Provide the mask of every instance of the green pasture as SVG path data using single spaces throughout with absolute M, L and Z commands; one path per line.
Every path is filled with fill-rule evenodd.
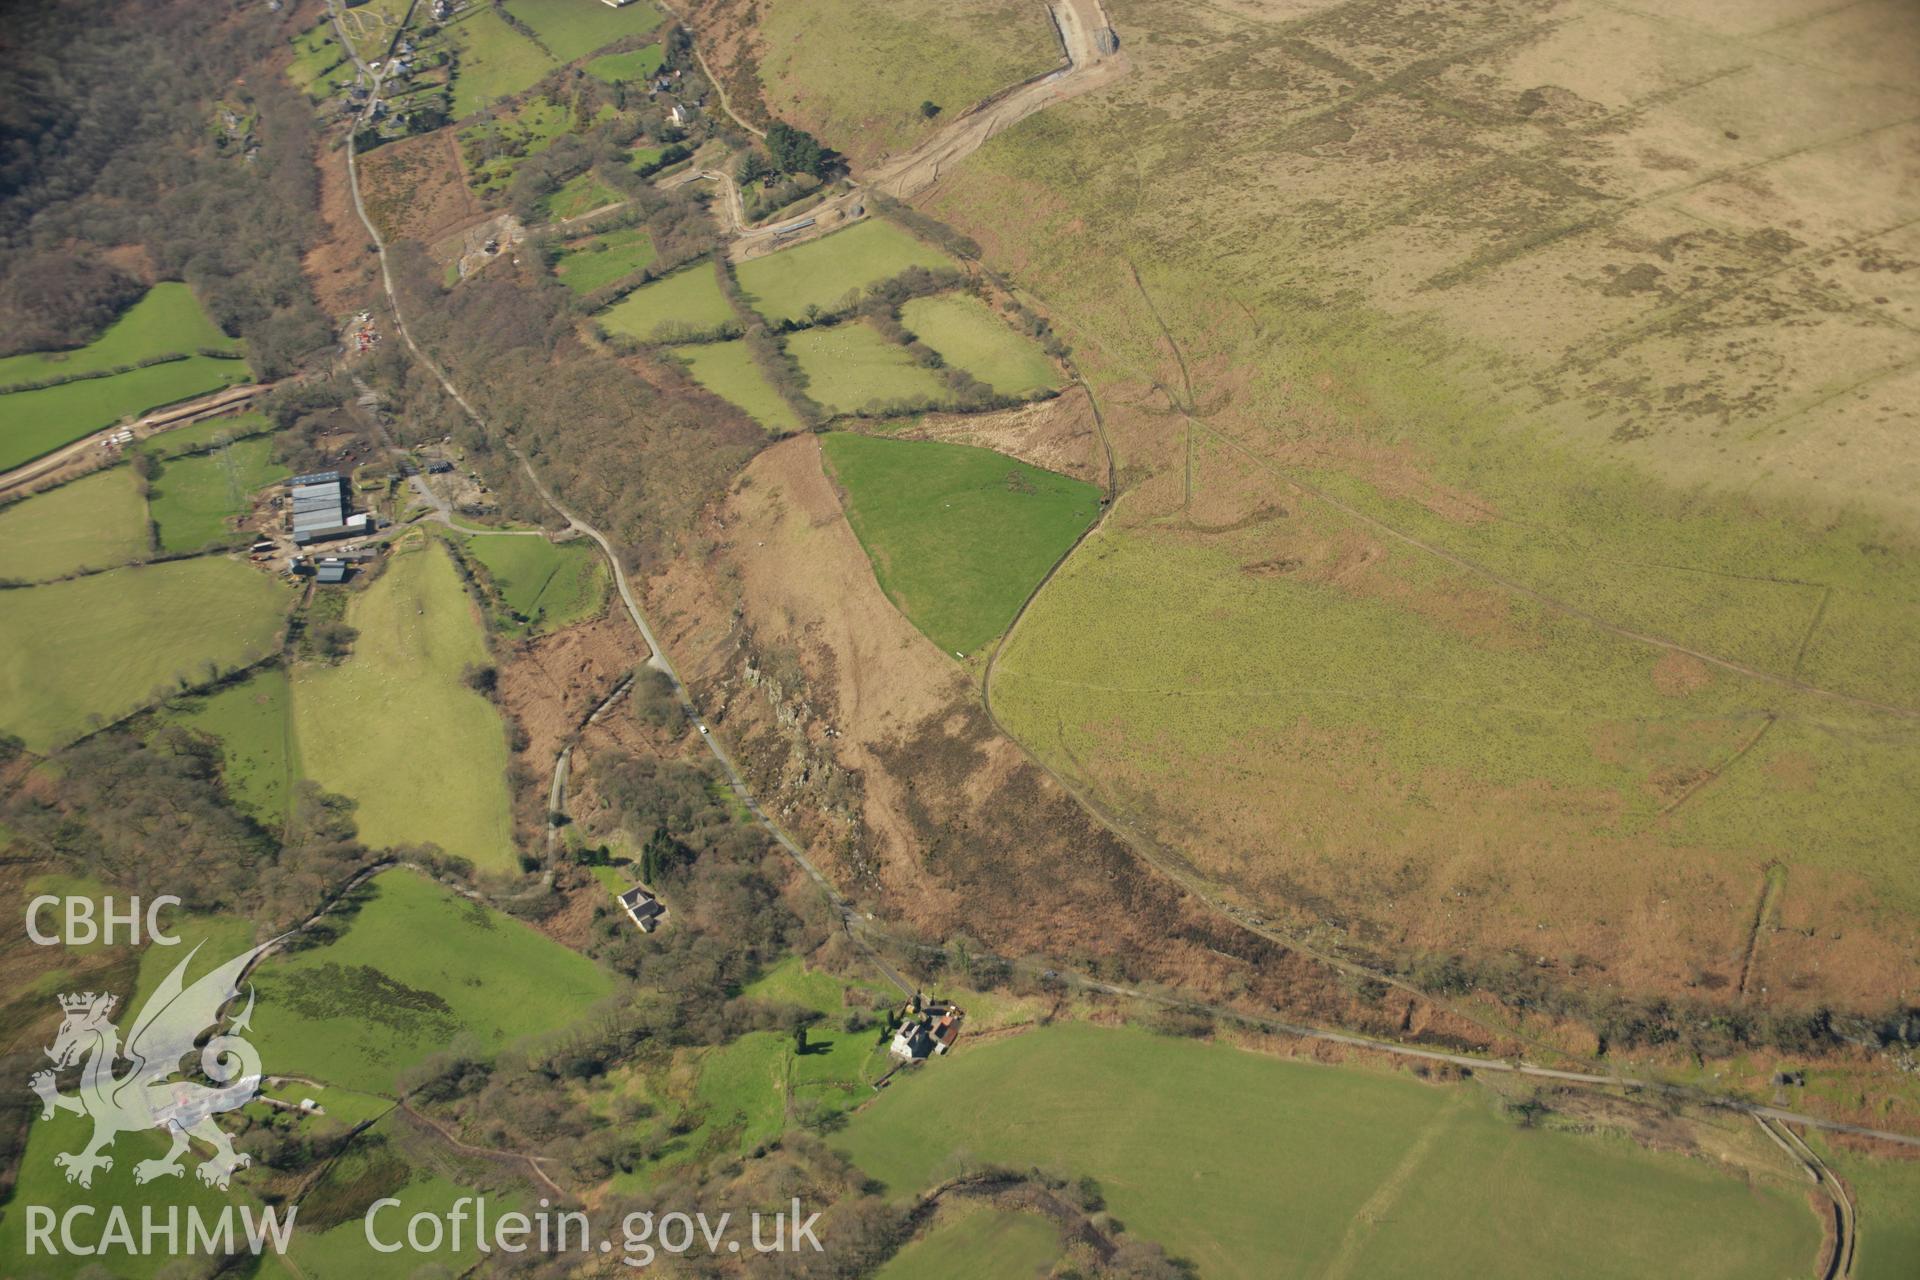
M 643 169 L 658 162 L 665 152 L 665 147 L 656 145 L 640 145 L 632 148 L 629 153 L 628 162 L 634 169 Z
M 235 355 L 241 350 L 238 340 L 227 336 L 213 323 L 187 284 L 170 281 L 155 284 L 93 342 L 70 351 L 28 353 L 0 358 L 0 388 L 59 378 L 70 378 L 170 354 L 190 355 L 204 348 Z
M 626 228 L 568 244 L 560 253 L 554 267 L 554 274 L 575 294 L 587 294 L 606 287 L 650 265 L 657 257 L 649 234 L 643 228 Z
M 249 368 L 243 360 L 195 355 L 106 377 L 78 380 L 35 390 L 0 394 L 0 470 L 11 469 L 128 417 L 247 381 Z
M 1059 375 L 1038 345 L 1015 330 L 980 299 L 967 293 L 956 292 L 910 299 L 901 307 L 901 320 L 905 327 L 942 356 L 946 363 L 965 370 L 1003 396 L 1028 396 L 1059 388 Z
M 738 320 L 714 276 L 715 264 L 704 260 L 640 287 L 597 315 L 598 322 L 611 334 L 630 336 L 645 342 L 697 337 L 737 328 Z
M 664 58 L 664 51 L 658 43 L 627 52 L 602 56 L 586 63 L 584 69 L 590 74 L 608 83 L 628 82 L 637 83 L 646 80 L 659 70 Z
M 571 219 L 618 202 L 622 197 L 589 170 L 573 178 L 546 198 L 545 207 L 550 217 L 561 220 Z
M 146 514 L 131 467 L 122 466 L 95 473 L 0 509 L 0 579 L 43 581 L 87 568 L 110 568 L 143 556 L 147 550 Z
M 3 593 L 0 605 L 0 729 L 18 734 L 36 751 L 64 744 L 88 732 L 93 715 L 112 721 L 178 691 L 180 681 L 205 682 L 209 662 L 228 669 L 254 661 L 271 651 L 287 604 L 287 590 L 269 576 L 241 562 L 218 556 L 130 568 Z
M 431 842 L 489 872 L 516 869 L 506 784 L 507 746 L 499 716 L 489 701 L 462 682 L 463 668 L 491 662 L 477 615 L 446 551 L 438 542 L 417 537 L 398 545 L 379 579 L 352 594 L 345 621 L 359 632 L 351 655 L 338 665 L 302 664 L 294 671 L 294 731 L 302 768 L 318 785 L 354 799 L 360 838 L 373 848 Z
M 807 380 L 807 395 L 834 415 L 879 410 L 882 406 L 921 405 L 947 399 L 948 388 L 935 372 L 915 362 L 904 346 L 889 341 L 865 321 L 849 320 L 838 324 L 801 330 L 786 337 L 787 348 Z
M 778 433 L 797 431 L 804 425 L 800 417 L 763 375 L 745 342 L 736 340 L 674 347 L 669 353 L 685 364 L 693 378 L 705 388 L 736 406 L 769 430 Z
M 1218 1045 L 1069 1023 L 962 1048 L 926 1069 L 906 1073 L 858 1113 L 833 1143 L 900 1200 L 961 1169 L 995 1163 L 1095 1177 L 1115 1217 L 1208 1276 L 1530 1277 L 1559 1274 L 1626 1280 L 1655 1273 L 1749 1279 L 1806 1275 L 1820 1246 L 1820 1231 L 1800 1184 L 1787 1176 L 1750 1185 L 1710 1161 L 1650 1151 L 1621 1139 L 1522 1127 L 1502 1117 L 1477 1085 L 1432 1086 L 1404 1076 L 1278 1060 Z
M 514 919 L 401 867 L 370 880 L 366 896 L 332 917 L 343 930 L 330 942 L 271 957 L 256 973 L 255 1039 L 276 1073 L 303 1075 L 360 1092 L 392 1094 L 396 1075 L 430 1055 L 461 1042 L 488 1056 L 514 1040 L 564 1027 L 612 991 L 612 980 L 592 962 Z
M 1044 1276 L 1062 1252 L 1058 1229 L 1046 1219 L 1034 1213 L 1018 1213 L 961 1201 L 958 1207 L 939 1218 L 931 1231 L 906 1245 L 874 1274 L 874 1280 L 975 1280 L 979 1277 L 1016 1278 Z
M 823 454 L 845 498 L 850 523 L 874 565 L 877 578 L 891 600 L 945 652 L 970 654 L 1004 631 L 1034 587 L 1097 516 L 1100 493 L 1094 486 L 1034 467 L 986 449 L 929 441 L 908 441 L 835 432 L 822 437 Z
M 897 225 L 879 218 L 869 218 L 845 230 L 738 264 L 735 271 L 741 287 L 754 309 L 770 320 L 805 318 L 810 308 L 827 313 L 844 308 L 868 287 L 915 266 L 938 270 L 954 268 L 954 262 L 945 253 L 919 241 Z
M 165 461 L 150 486 L 149 511 L 158 528 L 162 551 L 191 551 L 234 536 L 227 523 L 247 510 L 255 492 L 288 476 L 288 468 L 274 460 L 274 441 L 268 436 L 258 435 L 215 447 L 209 452 Z
M 284 668 L 277 665 L 257 669 L 245 680 L 209 693 L 175 699 L 167 705 L 164 716 L 168 722 L 218 738 L 222 754 L 222 778 L 230 798 L 264 825 L 275 829 L 286 822 L 298 771 L 292 736 L 290 681 Z
M 556 65 L 539 47 L 511 28 L 489 5 L 471 4 L 444 27 L 459 52 L 459 64 L 452 82 L 453 118 L 462 120 L 498 100 L 526 91 Z
M 507 10 L 534 30 L 540 39 L 561 61 L 571 62 L 624 37 L 642 35 L 655 29 L 661 23 L 663 14 L 646 0 L 641 0 L 616 8 L 594 0 L 508 0 Z
M 463 544 L 486 569 L 506 608 L 517 618 L 517 626 L 534 633 L 559 629 L 595 615 L 605 602 L 609 581 L 604 559 L 590 539 L 580 538 L 556 544 L 543 537 L 504 533 L 466 536 Z

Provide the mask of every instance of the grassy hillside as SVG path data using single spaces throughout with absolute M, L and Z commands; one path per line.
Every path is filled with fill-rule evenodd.
M 446 552 L 438 543 L 417 536 L 397 548 L 381 578 L 353 596 L 345 621 L 359 632 L 351 656 L 338 666 L 302 665 L 294 673 L 294 734 L 304 771 L 324 788 L 355 799 L 360 838 L 373 847 L 432 842 L 486 870 L 509 871 L 515 867 L 505 777 L 507 746 L 499 715 L 487 700 L 461 682 L 465 666 L 490 662 L 475 611 Z
M 68 742 L 86 732 L 93 714 L 113 720 L 177 690 L 179 680 L 204 681 L 209 661 L 230 669 L 270 653 L 289 600 L 285 588 L 269 576 L 234 560 L 213 557 L 125 569 L 6 593 L 0 613 L 0 651 L 11 656 L 0 668 L 0 730 L 16 733 L 37 751 Z
M 93 342 L 71 351 L 30 353 L 0 358 L 0 388 L 91 373 L 170 354 L 190 355 L 203 349 L 236 354 L 241 344 L 221 331 L 205 313 L 188 284 L 169 281 L 156 284 Z
M 538 632 L 561 628 L 596 614 L 605 601 L 610 582 L 605 562 L 592 542 L 583 538 L 557 544 L 543 538 L 512 534 L 474 535 L 464 539 L 465 546 L 487 569 L 506 606 L 525 621 L 521 624 L 529 631 Z
M 1787 1177 L 1750 1187 L 1710 1162 L 1650 1152 L 1621 1140 L 1526 1129 L 1499 1117 L 1472 1084 L 1435 1087 L 1404 1076 L 1333 1070 L 1134 1031 L 1065 1024 L 974 1046 L 898 1080 L 859 1113 L 833 1143 L 901 1199 L 968 1164 L 1039 1165 L 1097 1179 L 1115 1216 L 1210 1276 L 1531 1276 L 1638 1277 L 1659 1271 L 1698 1277 L 1801 1277 L 1812 1265 L 1821 1237 L 1800 1185 Z
M 823 454 L 845 496 L 849 518 L 887 595 L 944 651 L 971 654 L 1003 631 L 1033 588 L 1097 514 L 1099 494 L 1094 487 L 977 447 L 832 433 L 822 438 Z
M 286 821 L 298 772 L 292 741 L 290 681 L 284 667 L 274 666 L 256 671 L 246 680 L 206 695 L 176 700 L 167 707 L 166 720 L 219 738 L 222 754 L 222 778 L 230 798 L 268 828 L 277 828 Z
M 400 868 L 373 879 L 367 900 L 354 911 L 343 934 L 330 944 L 273 957 L 257 971 L 256 1041 L 276 1072 L 311 1075 L 341 1087 L 391 1094 L 397 1074 L 459 1037 L 469 1037 L 482 1053 L 491 1053 L 513 1040 L 563 1026 L 612 991 L 612 981 L 589 961 L 522 923 Z
M 507 10 L 534 30 L 540 41 L 563 61 L 572 61 L 627 36 L 642 35 L 659 26 L 663 16 L 657 8 L 643 0 L 616 8 L 602 3 L 577 3 L 572 0 L 509 0 Z
M 127 417 L 247 381 L 249 374 L 244 360 L 194 356 L 106 377 L 69 382 L 34 390 L 0 394 L 0 469 L 11 469 Z
M 88 476 L 0 509 L 0 578 L 38 582 L 82 569 L 113 567 L 145 554 L 147 547 L 146 514 L 131 468 L 120 467 Z
M 765 99 L 777 115 L 816 132 L 863 163 L 905 148 L 987 95 L 1062 63 L 1061 45 L 1043 8 L 1004 0 L 977 0 L 909 10 L 874 0 L 780 0 L 764 7 L 759 36 L 768 52 L 759 65 Z M 927 100 L 942 109 L 931 121 L 919 109 Z

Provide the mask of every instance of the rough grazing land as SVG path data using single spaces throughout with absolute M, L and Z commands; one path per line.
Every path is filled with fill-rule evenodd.
M 1063 59 L 1059 41 L 1043 6 L 1018 0 L 964 0 L 960 3 L 906 8 L 876 0 L 787 0 L 764 7 L 757 34 L 766 52 L 759 67 L 764 98 L 775 114 L 829 138 L 862 164 L 913 144 L 948 118 L 993 92 L 1059 65 Z M 942 112 L 929 122 L 919 109 L 924 101 L 933 101 Z
M 1527 1130 L 1499 1116 L 1475 1084 L 1434 1087 L 1411 1079 L 1276 1061 L 1227 1047 L 1069 1023 L 967 1048 L 932 1070 L 910 1073 L 868 1104 L 833 1143 L 901 1199 L 969 1164 L 1039 1165 L 1097 1179 L 1114 1216 L 1211 1276 L 1432 1276 L 1439 1256 L 1448 1275 L 1637 1277 L 1668 1269 L 1692 1277 L 1804 1276 L 1820 1246 L 1818 1227 L 1799 1186 L 1785 1174 L 1749 1185 L 1707 1161 L 1641 1149 L 1624 1139 Z
M 542 44 L 563 61 L 572 61 L 627 36 L 642 35 L 660 25 L 662 13 L 644 0 L 617 8 L 600 3 L 584 3 L 577 0 L 511 0 L 506 9 L 533 29 Z
M 1477 965 L 1522 956 L 1548 982 L 1801 1011 L 1830 999 L 1871 1009 L 1920 982 L 1911 928 L 1920 880 L 1904 850 L 1920 763 L 1920 556 L 1915 553 L 1915 324 L 1916 18 L 1898 5 L 1681 8 L 1664 16 L 1594 4 L 1255 3 L 1179 8 L 1120 0 L 1112 8 L 1134 71 L 992 140 L 926 199 L 1048 308 L 1100 402 L 1124 483 L 1112 517 L 1017 627 L 991 687 L 1003 724 L 1205 878 L 1291 925 L 1380 956 L 1465 952 Z M 1750 947 L 1769 865 L 1784 867 L 1785 886 Z
M 644 268 L 655 259 L 655 251 L 651 239 L 644 229 L 630 228 L 570 244 L 560 256 L 554 267 L 556 276 L 575 293 L 586 294 L 614 283 Z
M 498 713 L 461 680 L 466 666 L 490 662 L 473 606 L 443 546 L 416 537 L 393 554 L 382 577 L 352 599 L 345 621 L 359 632 L 350 656 L 337 666 L 303 665 L 294 672 L 295 739 L 305 773 L 326 789 L 354 799 L 360 838 L 372 847 L 432 842 L 488 871 L 507 871 L 515 866 L 506 786 L 507 746 Z
M 258 670 L 246 680 L 204 696 L 175 700 L 165 710 L 168 721 L 218 738 L 222 754 L 221 776 L 229 797 L 270 829 L 286 822 L 298 771 L 292 741 L 290 684 L 284 667 L 275 666 Z
M 525 621 L 519 625 L 533 632 L 556 630 L 595 615 L 604 603 L 609 585 L 605 564 L 591 542 L 583 538 L 557 544 L 540 537 L 503 534 L 474 536 L 466 539 L 466 547 L 485 566 L 506 607 Z

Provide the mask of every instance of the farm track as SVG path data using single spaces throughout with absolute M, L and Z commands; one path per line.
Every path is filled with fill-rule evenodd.
M 1049 970 L 1050 975 L 1089 991 L 1200 1012 L 1291 1036 L 1480 1071 L 1497 1071 L 1589 1087 L 1646 1091 L 1769 1119 L 1920 1148 L 1918 1137 L 1768 1107 L 1698 1088 L 1616 1074 L 1574 1071 L 1429 1049 L 1337 1030 L 1253 1015 L 1225 1006 L 1189 1001 L 1107 983 L 1070 971 Z M 578 518 L 554 497 L 523 452 L 509 439 L 503 441 L 542 500 L 575 531 L 592 539 L 606 557 L 624 608 L 650 650 L 647 666 L 667 676 L 681 705 L 744 806 L 833 906 L 843 931 L 892 985 L 909 996 L 918 989 L 885 960 L 868 939 L 869 935 L 898 942 L 858 913 L 806 854 L 800 845 L 766 812 L 734 762 L 716 738 L 660 646 L 637 601 L 618 553 L 606 535 Z M 346 148 L 349 186 L 355 211 L 378 256 L 383 290 L 396 329 L 410 352 L 478 427 L 487 422 L 414 338 L 407 326 L 393 282 L 388 247 L 366 211 L 358 175 L 357 151 L 350 131 Z M 1316 953 L 1245 918 L 1237 909 L 1199 894 L 1208 905 L 1240 927 L 1349 972 L 1372 973 Z M 994 664 L 1033 601 L 1071 555 L 1070 549 L 1029 596 L 983 672 L 983 700 L 996 729 L 1004 733 L 986 697 Z M 1072 56 L 1076 38 L 1092 49 L 1092 38 L 1071 6 L 1078 3 L 1104 18 L 1095 0 L 1057 0 L 1053 12 L 1072 15 L 1074 29 L 1061 31 Z M 994 133 L 1059 98 L 1053 96 L 1025 105 L 1020 114 L 994 128 L 991 120 L 977 127 L 977 140 L 961 154 L 968 154 Z M 1063 780 L 1063 787 L 1137 851 L 1137 842 Z M 1115 456 L 1096 407 L 1095 412 L 1108 462 L 1110 493 L 1117 497 Z M 1113 506 L 1111 501 L 1075 547 L 1103 525 Z M 1108 59 L 1109 75 L 1124 74 L 1125 62 Z M 1068 74 L 1072 68 L 1027 85 L 1022 90 Z M 337 24 L 339 0 L 328 0 Z M 379 99 L 377 77 L 368 110 Z M 1036 765 L 1058 781 L 1058 775 L 1036 760 Z M 1424 992 L 1395 983 L 1429 1000 Z
M 136 439 L 142 439 L 225 412 L 274 388 L 278 382 L 229 387 L 209 395 L 154 411 L 124 425 L 117 423 L 103 428 L 0 476 L 0 496 L 57 472 L 62 467 L 79 459 L 105 439 L 123 430 L 132 430 Z

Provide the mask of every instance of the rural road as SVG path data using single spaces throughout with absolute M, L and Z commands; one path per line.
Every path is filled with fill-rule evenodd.
M 1251 1015 L 1235 1009 L 1180 1000 L 1101 982 L 1083 975 L 1056 973 L 1089 990 L 1203 1012 L 1290 1035 L 1481 1071 L 1496 1071 L 1585 1086 L 1654 1092 L 1703 1105 L 1734 1110 L 1773 1121 L 1856 1135 L 1920 1148 L 1920 1138 L 1773 1108 L 1688 1086 L 1618 1075 L 1564 1070 L 1427 1049 L 1336 1030 Z M 783 828 L 765 811 L 730 755 L 721 746 L 664 653 L 636 599 L 623 564 L 610 539 L 559 503 L 518 447 L 509 439 L 502 441 L 522 467 L 539 497 L 573 529 L 593 540 L 606 558 L 624 607 L 651 652 L 646 665 L 667 675 L 686 714 L 745 807 L 832 904 L 849 936 L 894 986 L 910 996 L 917 988 L 886 962 L 862 935 L 874 931 Z M 486 427 L 485 419 L 411 336 L 392 279 L 388 247 L 366 211 L 358 176 L 356 150 L 350 132 L 346 150 L 350 191 L 355 210 L 378 256 L 383 288 L 395 328 L 412 354 L 477 426 Z M 1049 83 L 1046 77 L 990 101 L 1018 114 L 997 116 L 964 135 L 977 139 L 964 151 L 955 151 L 943 133 L 912 154 L 937 167 L 939 158 L 965 154 L 999 130 L 1063 96 L 1060 86 L 1080 64 L 1053 74 L 1052 93 L 1023 96 Z M 1076 40 L 1089 40 L 1084 14 L 1101 15 L 1096 0 L 1057 0 L 1053 7 L 1073 60 Z M 911 183 L 915 165 L 892 171 L 894 182 Z M 1108 75 L 1119 75 L 1125 64 L 1107 56 Z M 1226 909 L 1239 924 L 1258 929 L 1240 914 Z

